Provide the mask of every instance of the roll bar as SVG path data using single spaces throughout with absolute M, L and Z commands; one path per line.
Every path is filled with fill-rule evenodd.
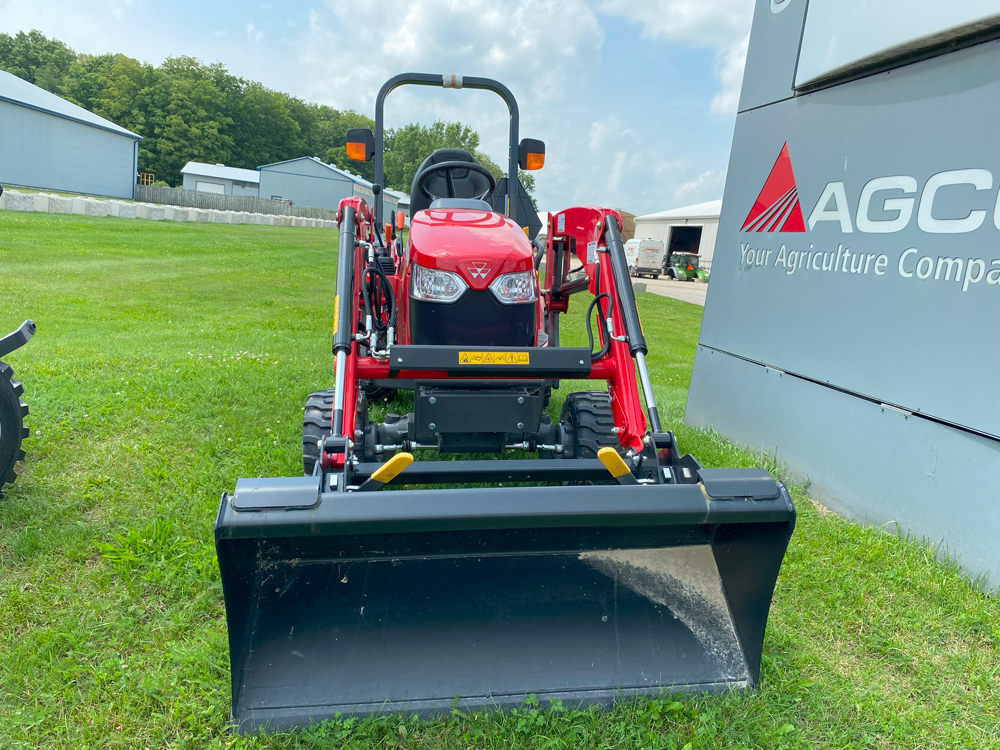
M 403 85 L 437 86 L 458 89 L 465 88 L 482 89 L 492 91 L 504 99 L 508 106 L 510 114 L 509 156 L 507 204 L 507 215 L 516 222 L 516 213 L 518 176 L 519 114 L 517 103 L 511 91 L 504 85 L 494 79 L 447 74 L 402 73 L 391 78 L 380 88 L 376 102 L 375 131 L 374 183 L 383 185 L 384 102 L 387 95 L 396 88 Z M 381 227 L 383 220 L 383 196 L 375 196 L 375 226 Z

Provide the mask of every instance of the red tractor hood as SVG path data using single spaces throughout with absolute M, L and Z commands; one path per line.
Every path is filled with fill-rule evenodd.
M 428 209 L 417 213 L 412 221 L 409 236 L 411 261 L 422 267 L 457 272 L 473 290 L 485 290 L 499 274 L 533 270 L 533 249 L 522 228 L 505 215 L 487 211 L 464 209 Z

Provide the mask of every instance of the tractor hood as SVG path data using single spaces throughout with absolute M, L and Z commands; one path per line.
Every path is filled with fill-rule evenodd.
M 409 235 L 411 260 L 422 267 L 457 272 L 473 290 L 484 290 L 500 274 L 533 270 L 533 257 L 532 246 L 520 226 L 504 215 L 488 211 L 467 209 L 428 209 L 417 213 L 412 221 Z

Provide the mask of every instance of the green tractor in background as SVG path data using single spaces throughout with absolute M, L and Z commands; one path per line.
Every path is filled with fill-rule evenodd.
M 700 258 L 698 254 L 682 252 L 670 252 L 664 262 L 664 271 L 667 276 L 674 279 L 692 281 L 696 279 L 703 281 L 708 281 L 709 273 L 700 267 Z

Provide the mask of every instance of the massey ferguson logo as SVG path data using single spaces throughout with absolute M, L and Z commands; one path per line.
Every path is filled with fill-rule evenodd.
M 993 225 L 1000 230 L 1000 197 L 990 194 L 994 188 L 994 175 L 990 170 L 979 168 L 945 170 L 933 174 L 920 186 L 916 178 L 908 175 L 879 176 L 868 180 L 860 191 L 853 217 L 854 199 L 849 203 L 844 181 L 830 181 L 826 185 L 805 222 L 803 216 L 787 143 L 785 143 L 741 228 L 742 232 L 775 233 L 800 233 L 813 230 L 819 222 L 833 223 L 844 233 L 861 232 L 875 234 L 896 233 L 908 226 L 915 215 L 917 228 L 929 234 L 960 234 L 978 230 L 992 213 Z M 955 199 L 960 194 L 965 208 L 955 208 Z M 960 192 L 945 196 L 952 190 Z
M 489 274 L 490 270 L 485 262 L 470 262 L 469 267 L 470 273 L 473 278 L 484 278 Z
M 782 148 L 777 159 L 743 225 L 740 231 L 771 232 L 804 232 L 805 228 L 788 150 L 787 142 Z

